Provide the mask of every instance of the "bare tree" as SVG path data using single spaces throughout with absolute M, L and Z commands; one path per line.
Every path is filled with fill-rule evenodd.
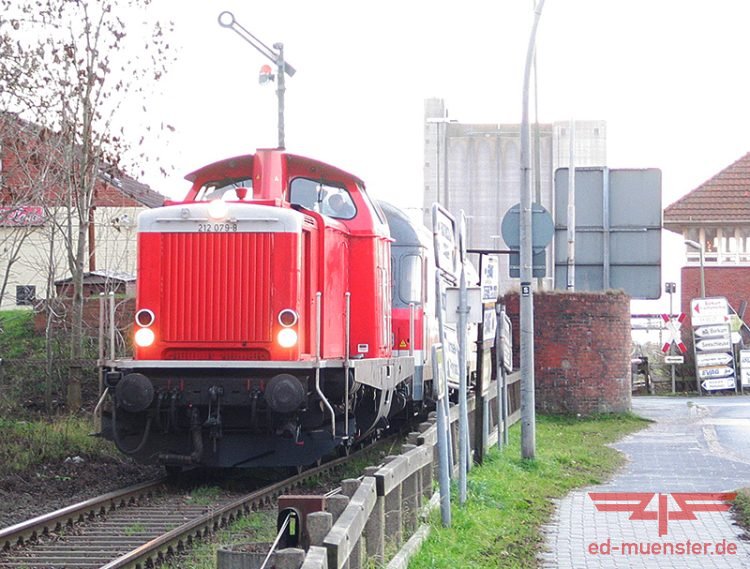
M 68 406 L 74 411 L 81 406 L 83 331 L 83 279 L 89 255 L 88 240 L 96 193 L 101 184 L 101 172 L 115 173 L 130 148 L 125 124 L 118 113 L 126 99 L 145 100 L 171 61 L 166 40 L 168 29 L 159 21 L 147 23 L 149 0 L 87 2 L 83 0 L 0 0 L 4 12 L 0 19 L 0 51 L 5 57 L 0 64 L 0 104 L 28 115 L 54 133 L 59 159 L 59 190 L 45 196 L 47 207 L 55 207 L 55 215 L 50 216 L 64 249 L 73 286 Z

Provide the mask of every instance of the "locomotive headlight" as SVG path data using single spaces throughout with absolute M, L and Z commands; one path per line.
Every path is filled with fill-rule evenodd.
M 296 345 L 298 338 L 297 332 L 292 328 L 283 328 L 278 332 L 277 338 L 279 345 L 283 348 L 291 348 Z
M 278 316 L 278 320 L 281 325 L 285 327 L 290 327 L 296 324 L 299 318 L 297 313 L 291 309 L 285 309 L 280 312 Z
M 138 325 L 142 327 L 146 328 L 152 325 L 155 319 L 155 313 L 149 309 L 140 309 L 135 315 L 135 320 Z
M 137 346 L 142 347 L 146 347 L 150 346 L 154 343 L 155 339 L 155 335 L 152 329 L 148 328 L 139 328 L 135 333 L 134 339 Z
M 208 203 L 208 214 L 211 219 L 216 220 L 222 220 L 227 218 L 229 212 L 229 208 L 227 203 L 221 200 L 214 200 Z

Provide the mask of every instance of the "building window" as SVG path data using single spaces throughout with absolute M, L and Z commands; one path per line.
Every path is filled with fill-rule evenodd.
M 718 228 L 705 228 L 703 231 L 704 260 L 708 263 L 718 263 L 720 259 L 719 256 L 720 238 Z
M 745 263 L 750 262 L 750 228 L 740 227 L 737 232 L 738 236 L 739 262 Z
M 36 287 L 33 285 L 20 285 L 16 287 L 16 305 L 23 306 L 29 306 L 33 305 L 36 300 Z

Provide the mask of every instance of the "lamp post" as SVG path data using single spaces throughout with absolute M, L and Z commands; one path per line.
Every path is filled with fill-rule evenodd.
M 522 103 L 522 114 L 520 138 L 521 177 L 520 226 L 520 283 L 521 291 L 519 304 L 520 318 L 520 353 L 521 389 L 521 441 L 522 459 L 534 459 L 536 451 L 534 351 L 534 318 L 532 278 L 533 274 L 532 229 L 532 202 L 530 178 L 531 174 L 528 107 L 530 74 L 535 48 L 537 29 L 545 0 L 538 0 L 534 12 L 534 19 L 528 45 L 523 84 Z
M 689 246 L 695 249 L 699 250 L 700 257 L 700 272 L 701 294 L 701 298 L 706 298 L 705 281 L 704 258 L 704 248 L 702 244 L 698 242 L 691 240 L 685 240 L 684 243 Z
M 218 23 L 223 27 L 231 29 L 268 59 L 277 66 L 276 78 L 277 82 L 278 116 L 278 149 L 285 149 L 284 112 L 285 80 L 285 73 L 292 77 L 297 71 L 284 60 L 283 43 L 273 43 L 273 48 L 269 47 L 238 23 L 231 12 L 225 11 L 218 16 Z M 261 75 L 261 82 L 268 80 L 273 80 L 273 76 L 262 70 Z

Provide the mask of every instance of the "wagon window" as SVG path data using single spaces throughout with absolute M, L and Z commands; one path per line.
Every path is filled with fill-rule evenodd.
M 401 260 L 399 275 L 399 296 L 404 302 L 409 303 L 421 304 L 422 300 L 422 259 L 417 255 L 405 255 Z

